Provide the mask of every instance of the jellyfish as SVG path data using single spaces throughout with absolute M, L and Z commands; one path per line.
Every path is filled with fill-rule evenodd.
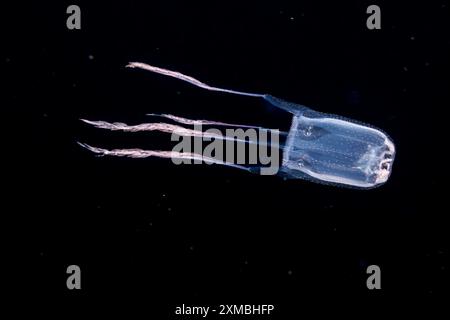
M 250 93 L 211 86 L 185 74 L 138 62 L 132 62 L 127 65 L 128 68 L 138 68 L 184 81 L 206 90 L 263 99 L 273 106 L 291 114 L 293 118 L 288 132 L 277 131 L 286 137 L 284 142 L 274 144 L 281 152 L 281 163 L 277 174 L 289 179 L 301 179 L 324 184 L 361 189 L 370 189 L 384 184 L 390 176 L 395 155 L 395 147 L 391 138 L 381 130 L 366 124 L 336 115 L 319 112 L 302 105 L 286 101 L 268 94 Z M 157 122 L 129 125 L 119 122 L 96 121 L 80 119 L 84 122 L 97 128 L 129 132 L 156 131 L 191 137 L 205 137 L 211 139 L 227 139 L 226 136 L 201 131 L 192 126 L 204 125 L 249 128 L 264 130 L 273 130 L 256 126 L 205 120 L 195 120 L 169 114 L 149 114 L 166 120 L 167 122 Z M 136 149 L 108 149 L 95 147 L 85 143 L 78 143 L 83 147 L 98 155 L 137 158 L 157 157 L 162 158 L 198 160 L 237 168 L 256 173 L 255 167 L 242 165 L 193 152 L 168 151 Z M 268 143 L 250 140 L 245 142 L 256 144 Z M 167 123 L 171 121 L 177 124 Z

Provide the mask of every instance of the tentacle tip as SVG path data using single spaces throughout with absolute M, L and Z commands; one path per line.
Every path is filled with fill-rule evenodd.
M 76 143 L 80 146 L 91 151 L 93 150 L 93 147 L 87 144 L 77 141 Z
M 100 150 L 100 149 L 93 147 L 85 143 L 80 143 L 82 142 L 77 141 L 77 144 L 83 148 L 84 148 L 94 153 L 95 153 L 96 156 L 103 156 L 107 153 L 103 150 Z
M 96 153 L 92 146 L 88 145 L 89 144 L 82 143 L 78 141 L 76 143 L 81 147 L 84 149 L 87 149 L 88 151 Z
M 85 119 L 81 119 L 81 117 L 79 120 L 87 124 L 94 126 L 94 127 L 98 127 L 100 122 L 101 121 L 94 121 Z
M 124 67 L 129 68 L 135 68 L 137 63 L 138 62 L 130 62 Z

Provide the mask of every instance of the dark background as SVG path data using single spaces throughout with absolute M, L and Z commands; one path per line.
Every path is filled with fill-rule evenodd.
M 50 310 L 61 301 L 70 305 L 97 304 L 107 298 L 109 311 L 124 307 L 164 318 L 172 316 L 176 304 L 276 304 L 277 314 L 296 315 L 321 302 L 320 314 L 335 302 L 349 310 L 358 301 L 375 303 L 407 297 L 433 298 L 448 293 L 449 246 L 447 239 L 448 141 L 446 110 L 449 106 L 449 1 L 396 2 L 348 1 L 274 1 L 268 4 L 255 1 L 196 3 L 185 1 L 64 2 L 6 5 L 2 21 L 5 45 L 2 50 L 3 95 L 5 169 L 4 216 L 12 219 L 3 225 L 12 234 L 7 245 L 15 254 L 15 259 L 5 263 L 17 272 L 11 277 L 19 294 L 42 300 L 41 310 Z M 169 139 L 169 135 L 114 133 L 93 129 L 78 120 L 82 118 L 139 123 L 149 120 L 145 113 L 163 112 L 195 118 L 286 128 L 290 118 L 260 101 L 205 91 L 175 80 L 142 71 L 123 68 L 130 61 L 140 61 L 182 72 L 211 84 L 243 91 L 267 93 L 324 112 L 342 115 L 380 127 L 392 137 L 398 150 L 391 180 L 380 188 L 363 191 L 251 174 L 231 168 L 202 165 L 174 166 L 170 160 L 99 158 L 76 145 L 77 141 L 105 147 L 138 147 L 155 148 Z M 82 291 L 66 290 L 66 268 L 73 263 L 82 269 Z M 81 6 L 82 30 L 66 29 L 66 7 L 72 3 Z M 378 3 L 382 14 L 382 30 L 366 29 L 366 7 Z M 380 265 L 382 290 L 366 290 L 366 267 L 372 264 Z

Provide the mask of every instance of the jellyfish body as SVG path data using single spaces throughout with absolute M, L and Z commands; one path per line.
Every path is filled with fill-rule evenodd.
M 287 136 L 286 141 L 278 146 L 282 151 L 282 162 L 279 173 L 287 178 L 304 179 L 316 182 L 341 186 L 362 188 L 366 189 L 379 186 L 386 182 L 390 176 L 395 155 L 395 146 L 387 134 L 377 128 L 335 115 L 327 114 L 315 111 L 305 106 L 285 101 L 270 95 L 244 92 L 210 86 L 191 77 L 177 72 L 136 62 L 127 66 L 131 68 L 139 68 L 183 80 L 203 89 L 264 99 L 272 105 L 292 114 L 292 122 L 289 132 L 280 132 Z M 102 155 L 122 156 L 138 158 L 149 157 L 192 159 L 199 159 L 218 164 L 226 165 L 254 172 L 254 168 L 244 166 L 212 158 L 206 158 L 200 154 L 171 151 L 159 151 L 135 149 L 119 149 L 109 150 L 90 146 L 86 144 L 79 144 L 95 153 Z M 121 123 L 110 123 L 102 121 L 82 120 L 98 128 L 113 130 L 119 130 L 132 132 L 141 131 L 160 131 L 184 136 L 205 137 L 205 133 L 194 129 L 190 129 L 177 125 L 165 123 L 149 123 L 132 126 Z M 267 129 L 255 126 L 233 124 L 206 120 L 193 120 L 171 115 L 164 114 L 159 116 L 186 125 L 207 125 Z M 221 139 L 227 139 L 210 133 L 206 138 Z
M 294 115 L 288 137 L 283 149 L 283 164 L 281 170 L 290 177 L 308 179 L 321 182 L 333 183 L 364 188 L 369 188 L 377 186 L 386 182 L 390 175 L 395 152 L 394 145 L 387 135 L 381 131 L 372 127 L 360 124 L 334 116 L 317 112 L 307 108 Z

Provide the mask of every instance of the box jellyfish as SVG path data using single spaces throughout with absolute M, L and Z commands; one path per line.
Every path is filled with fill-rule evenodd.
M 318 112 L 304 106 L 285 101 L 268 94 L 251 93 L 210 86 L 196 79 L 181 73 L 137 62 L 128 64 L 128 68 L 139 68 L 185 81 L 203 89 L 263 99 L 275 107 L 292 114 L 292 123 L 288 132 L 281 132 L 288 138 L 277 146 L 282 150 L 282 162 L 278 173 L 284 177 L 296 179 L 304 179 L 316 182 L 334 185 L 367 189 L 379 186 L 386 182 L 390 176 L 395 154 L 395 147 L 389 136 L 379 129 L 340 116 Z M 181 126 L 203 125 L 218 126 L 228 126 L 264 129 L 256 126 L 232 124 L 215 121 L 189 119 L 167 114 L 161 114 L 156 116 L 178 123 L 174 124 L 160 122 L 135 125 L 129 125 L 122 123 L 110 123 L 103 121 L 83 121 L 98 128 L 131 132 L 144 131 L 158 131 L 185 136 L 224 139 L 224 137 Z M 96 154 L 137 158 L 154 157 L 202 160 L 255 172 L 254 168 L 212 158 L 206 158 L 199 154 L 188 152 L 164 151 L 136 149 L 116 149 L 110 150 L 79 143 L 84 147 Z

